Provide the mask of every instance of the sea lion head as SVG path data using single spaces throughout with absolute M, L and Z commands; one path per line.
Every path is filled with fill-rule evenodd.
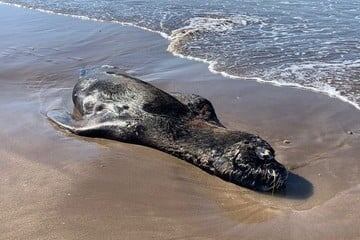
M 255 135 L 243 136 L 244 141 L 241 141 L 227 148 L 222 156 L 214 164 L 215 167 L 224 177 L 229 178 L 230 181 L 249 188 L 262 191 L 271 191 L 285 189 L 288 172 L 284 166 L 275 160 L 275 153 L 271 146 L 266 141 Z

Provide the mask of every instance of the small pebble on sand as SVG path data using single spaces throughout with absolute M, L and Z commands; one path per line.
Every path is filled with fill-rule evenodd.
M 291 141 L 287 139 L 282 142 L 285 144 L 290 144 L 291 142 Z

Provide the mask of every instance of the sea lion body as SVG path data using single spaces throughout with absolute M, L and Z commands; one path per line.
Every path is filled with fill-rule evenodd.
M 84 136 L 108 138 L 120 141 L 144 145 L 155 148 L 187 161 L 207 171 L 224 179 L 248 188 L 264 191 L 284 189 L 288 173 L 285 167 L 276 161 L 274 157 L 275 153 L 271 146 L 257 135 L 226 129 L 219 121 L 212 105 L 208 100 L 196 95 L 188 95 L 176 93 L 170 95 L 148 83 L 119 72 L 115 69 L 101 68 L 84 72 L 75 86 L 73 92 L 74 112 L 70 114 L 64 111 L 48 111 L 48 118 L 63 128 L 76 134 Z

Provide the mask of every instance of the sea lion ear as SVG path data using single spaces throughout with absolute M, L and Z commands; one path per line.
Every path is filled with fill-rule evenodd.
M 82 121 L 78 121 L 74 119 L 72 115 L 63 109 L 59 109 L 57 110 L 51 110 L 46 113 L 47 118 L 54 123 L 60 127 L 74 133 L 78 134 L 81 129 L 84 126 Z

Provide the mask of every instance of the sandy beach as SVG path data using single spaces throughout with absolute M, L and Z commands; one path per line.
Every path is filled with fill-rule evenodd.
M 210 72 L 207 64 L 177 57 L 166 51 L 169 42 L 158 34 L 133 27 L 112 23 L 89 21 L 0 4 L 0 126 L 0 239 L 217 239 L 360 239 L 360 111 L 350 104 L 323 94 L 289 87 L 279 87 L 263 83 L 230 79 Z M 186 162 L 151 148 L 102 139 L 84 138 L 65 132 L 49 122 L 45 115 L 48 110 L 65 107 L 72 110 L 71 93 L 81 69 L 103 65 L 115 66 L 164 90 L 199 94 L 211 100 L 220 120 L 226 127 L 258 134 L 269 142 L 276 151 L 278 161 L 291 171 L 286 193 L 279 195 L 258 193 L 224 181 L 205 172 Z

